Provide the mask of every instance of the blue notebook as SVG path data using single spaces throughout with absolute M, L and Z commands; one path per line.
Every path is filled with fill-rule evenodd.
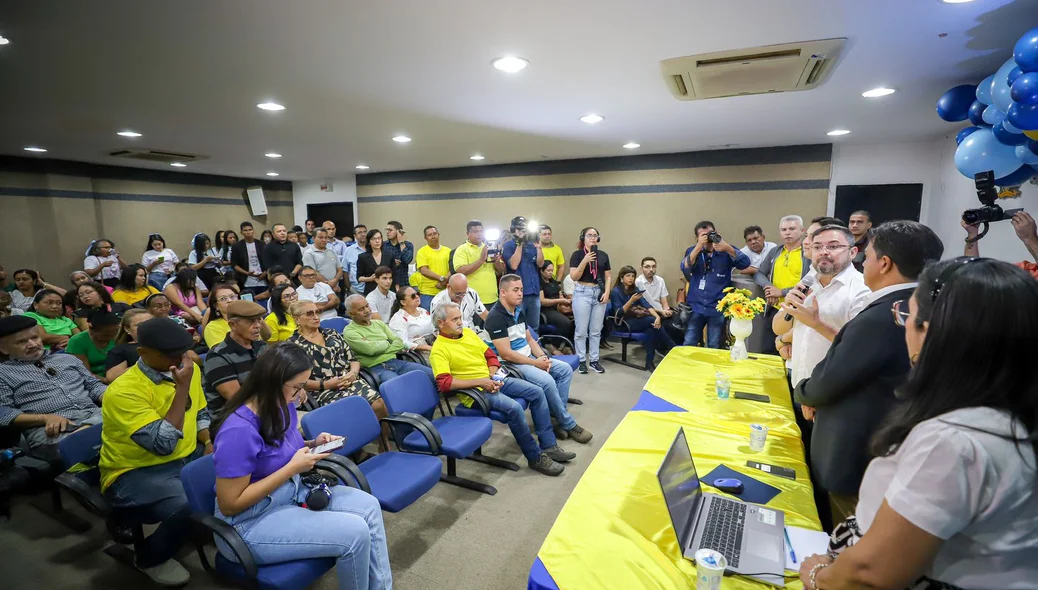
M 743 492 L 737 495 L 733 495 L 743 501 L 758 504 L 766 504 L 782 491 L 781 490 L 743 473 L 735 471 L 722 464 L 717 467 L 708 474 L 699 478 L 701 482 L 712 487 L 712 481 L 723 478 L 735 478 L 741 480 L 744 488 Z M 715 493 L 726 495 L 726 493 L 715 489 Z

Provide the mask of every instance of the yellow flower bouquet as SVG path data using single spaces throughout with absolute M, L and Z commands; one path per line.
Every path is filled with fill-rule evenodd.
M 725 294 L 716 307 L 718 311 L 722 312 L 724 316 L 735 319 L 752 320 L 756 315 L 764 312 L 767 304 L 763 298 L 752 298 L 752 294 L 749 290 L 730 287 L 723 290 Z

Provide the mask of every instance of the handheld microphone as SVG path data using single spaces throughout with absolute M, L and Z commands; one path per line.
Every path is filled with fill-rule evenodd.
M 814 275 L 808 275 L 802 278 L 801 285 L 798 289 L 802 294 L 806 295 L 810 289 L 817 280 Z M 794 320 L 791 314 L 787 313 L 784 319 L 788 322 Z

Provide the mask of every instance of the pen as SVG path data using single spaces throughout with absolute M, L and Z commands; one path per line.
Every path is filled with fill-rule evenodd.
M 790 557 L 793 563 L 796 564 L 797 560 L 790 537 L 789 538 L 788 530 L 784 527 L 783 527 L 785 539 L 788 547 Z

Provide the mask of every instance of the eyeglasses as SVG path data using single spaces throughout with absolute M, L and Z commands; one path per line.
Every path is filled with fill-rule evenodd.
M 292 388 L 292 397 L 298 396 L 305 388 L 306 383 L 304 382 L 296 386 L 286 383 L 285 385 Z
M 598 238 L 599 236 L 598 234 L 594 233 L 586 233 L 585 236 L 585 238 Z
M 907 301 L 895 301 L 892 306 L 891 310 L 896 325 L 903 327 L 905 326 L 911 314 L 907 311 L 901 309 L 903 304 L 907 309 Z
M 298 300 L 299 297 L 297 293 L 293 292 L 294 293 L 286 293 L 282 295 L 282 298 L 287 301 L 293 301 Z
M 405 296 L 405 299 L 418 299 L 420 298 L 418 294 L 413 292 L 408 295 Z
M 167 301 L 168 302 L 162 303 L 153 303 L 152 306 L 158 309 L 167 309 L 171 308 L 171 303 Z
M 846 249 L 850 248 L 850 246 L 841 244 L 813 244 L 810 249 L 816 252 L 822 252 L 827 251 L 833 253 L 837 253 L 841 252 Z
M 321 312 L 317 310 L 310 310 L 298 313 L 298 317 L 304 317 L 315 318 L 320 316 Z
M 239 297 L 236 295 L 233 295 L 229 296 L 222 296 L 217 298 L 217 301 L 223 303 L 239 300 Z
M 53 377 L 57 377 L 59 374 L 57 370 L 52 367 L 48 367 L 43 364 L 42 361 L 36 361 L 34 364 L 35 367 L 45 372 L 48 376 Z

